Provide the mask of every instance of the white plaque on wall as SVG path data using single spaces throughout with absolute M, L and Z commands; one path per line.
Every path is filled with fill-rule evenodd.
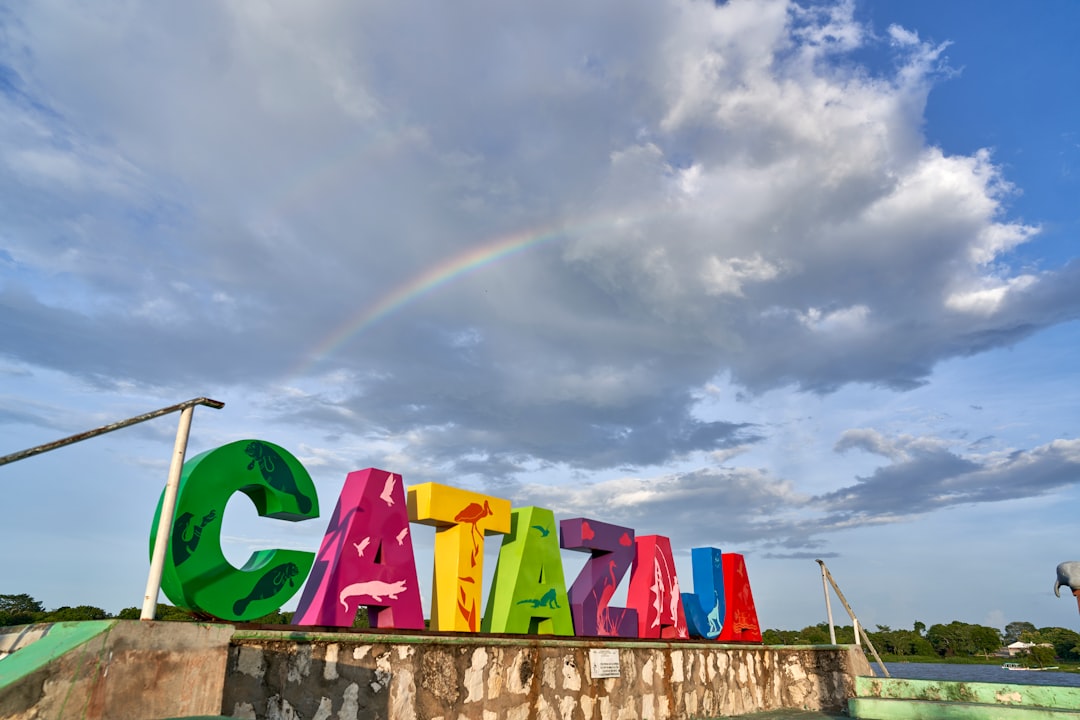
M 592 679 L 607 678 L 616 678 L 621 676 L 619 650 L 606 648 L 600 649 L 594 648 L 589 650 L 591 673 Z

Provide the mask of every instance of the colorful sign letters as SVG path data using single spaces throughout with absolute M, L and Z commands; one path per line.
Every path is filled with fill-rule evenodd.
M 551 510 L 538 507 L 511 508 L 510 501 L 431 482 L 405 488 L 401 475 L 371 468 L 348 474 L 318 552 L 259 550 L 239 570 L 228 563 L 221 550 L 221 517 L 231 495 L 241 491 L 253 501 L 260 515 L 294 522 L 318 517 L 318 501 L 311 477 L 295 457 L 279 446 L 259 440 L 243 440 L 198 455 L 184 464 L 161 588 L 174 604 L 190 611 L 232 621 L 248 621 L 277 610 L 304 586 L 293 624 L 350 627 L 360 606 L 366 607 L 373 628 L 423 629 L 425 625 L 411 532 L 412 522 L 436 527 L 431 605 L 431 629 L 447 631 L 657 638 L 699 637 L 727 642 L 762 642 L 744 557 L 710 548 L 692 549 L 693 592 L 682 591 L 667 536 L 635 534 L 633 529 L 583 517 L 556 521 Z M 503 535 L 486 607 L 481 615 L 485 537 Z M 561 549 L 590 553 L 584 566 L 567 591 Z M 609 605 L 619 584 L 629 571 L 627 608 Z M 149 544 L 153 551 L 160 501 Z

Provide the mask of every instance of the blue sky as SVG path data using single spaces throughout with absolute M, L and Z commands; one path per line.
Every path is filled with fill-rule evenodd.
M 1074 91 L 1080 5 L 1006 2 L 699 3 L 667 2 L 430 7 L 327 2 L 296 6 L 16 2 L 0 10 L 0 455 L 203 394 L 226 402 L 224 410 L 197 409 L 188 454 L 249 436 L 276 442 L 297 454 L 313 475 L 327 517 L 347 472 L 371 465 L 403 474 L 406 484 L 439 481 L 554 509 L 557 518 L 587 515 L 670 537 L 686 576 L 691 546 L 745 553 L 763 627 L 797 628 L 825 620 L 816 558 L 825 558 L 863 623 L 909 628 L 914 621 L 1076 626 L 1076 603 L 1052 596 L 1055 564 L 1077 558 L 1078 428 L 1080 104 Z M 3 467 L 2 593 L 29 593 L 49 607 L 87 603 L 114 611 L 141 603 L 149 523 L 167 471 L 175 417 Z M 317 549 L 325 524 L 260 520 L 243 497 L 232 500 L 225 515 L 226 555 L 238 564 L 262 547 Z M 430 534 L 416 527 L 421 568 L 430 561 Z M 581 562 L 564 553 L 569 578 Z

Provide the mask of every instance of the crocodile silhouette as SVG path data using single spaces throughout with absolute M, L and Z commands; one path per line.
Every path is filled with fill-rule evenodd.
M 291 495 L 296 499 L 299 510 L 304 513 L 310 511 L 312 504 L 311 498 L 303 494 L 298 487 L 292 473 L 284 459 L 271 447 L 267 444 L 256 440 L 249 443 L 245 448 L 245 453 L 252 458 L 246 469 L 251 470 L 257 465 L 262 476 L 271 487 Z
M 398 594 L 407 590 L 404 579 L 389 583 L 377 580 L 355 583 L 347 586 L 340 592 L 339 600 L 347 613 L 348 611 L 347 599 L 359 596 L 367 596 L 380 603 L 385 596 L 396 601 Z
M 534 608 L 538 608 L 542 606 L 559 610 L 560 606 L 557 602 L 557 594 L 555 588 L 550 588 L 540 599 L 527 599 L 521 600 L 516 604 L 529 604 Z

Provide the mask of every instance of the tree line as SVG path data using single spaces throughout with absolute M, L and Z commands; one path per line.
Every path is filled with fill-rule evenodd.
M 1055 659 L 1080 661 L 1080 633 L 1061 627 L 1038 628 L 1030 622 L 1017 621 L 1008 623 L 1002 631 L 992 627 L 955 621 L 945 624 L 934 624 L 929 627 L 916 620 L 911 630 L 893 629 L 886 625 L 877 625 L 875 630 L 866 629 L 867 635 L 879 652 L 895 656 L 950 657 L 988 657 L 1007 645 L 1019 641 L 1036 644 L 1029 652 L 1033 659 L 1040 662 Z M 769 629 L 763 632 L 763 641 L 767 644 L 828 644 L 830 640 L 828 625 L 823 622 L 797 631 Z M 840 644 L 855 644 L 854 628 L 849 625 L 835 628 L 836 642 Z
M 114 615 L 101 608 L 86 605 L 64 606 L 51 610 L 46 610 L 41 602 L 26 594 L 0 594 L 0 627 L 27 624 L 73 621 L 116 619 L 139 619 L 141 615 L 141 607 L 124 608 Z M 215 618 L 204 617 L 167 604 L 158 604 L 156 608 L 155 619 L 165 621 L 207 621 Z M 275 612 L 249 622 L 258 624 L 291 624 L 293 612 Z M 360 609 L 352 627 L 369 627 L 365 607 Z

